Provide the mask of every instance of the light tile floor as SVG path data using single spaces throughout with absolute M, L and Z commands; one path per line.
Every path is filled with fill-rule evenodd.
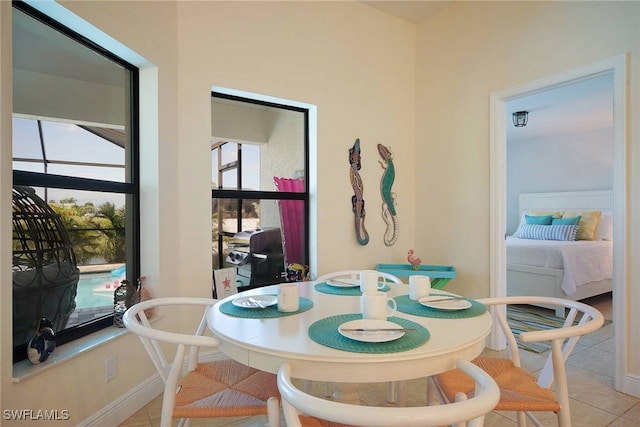
M 572 424 L 577 427 L 640 427 L 640 399 L 613 390 L 613 324 L 608 324 L 596 332 L 582 338 L 567 362 L 567 371 L 571 401 Z M 160 425 L 161 396 L 159 396 L 120 425 L 126 427 L 135 426 L 155 427 Z M 265 427 L 266 417 L 254 417 L 196 420 L 191 421 L 191 426 L 232 427 Z M 360 393 L 362 404 L 373 406 L 390 406 L 386 401 L 387 383 L 365 385 L 361 386 Z M 406 382 L 407 405 L 423 405 L 426 391 L 426 379 L 418 379 Z M 513 413 L 494 411 L 485 418 L 485 425 L 490 427 L 515 426 L 515 418 Z M 523 365 L 532 372 L 541 369 L 546 359 L 546 353 L 539 354 L 522 351 Z M 607 320 L 611 320 L 611 296 L 601 296 L 585 301 L 601 310 Z M 546 426 L 556 426 L 556 419 L 553 414 L 542 414 L 538 419 Z M 318 383 L 316 392 L 320 395 L 324 390 L 324 386 Z M 485 354 L 497 354 L 486 349 Z

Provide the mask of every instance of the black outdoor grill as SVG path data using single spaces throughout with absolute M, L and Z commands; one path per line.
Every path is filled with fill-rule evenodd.
M 240 287 L 256 287 L 286 282 L 281 230 L 277 228 L 261 228 L 243 231 L 235 234 L 230 244 L 231 249 L 225 261 L 237 267 L 237 279 L 241 282 Z

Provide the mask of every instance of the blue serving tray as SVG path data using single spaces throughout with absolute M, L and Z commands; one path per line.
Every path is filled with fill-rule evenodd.
M 431 279 L 432 288 L 438 289 L 442 289 L 451 279 L 456 277 L 456 270 L 454 266 L 422 265 L 416 270 L 409 264 L 377 264 L 376 270 L 382 272 L 392 274 L 398 277 L 408 277 L 412 275 L 425 275 L 430 277 Z

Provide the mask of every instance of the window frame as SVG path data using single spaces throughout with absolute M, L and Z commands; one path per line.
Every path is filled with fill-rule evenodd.
M 305 229 L 304 256 L 304 264 L 310 266 L 310 189 L 309 176 L 310 158 L 309 154 L 310 148 L 310 110 L 306 108 L 290 105 L 245 97 L 212 90 L 211 95 L 212 98 L 226 99 L 251 104 L 283 109 L 302 113 L 304 122 L 303 126 L 304 144 L 304 192 L 289 192 L 231 189 L 212 188 L 212 199 L 236 199 L 238 202 L 238 211 L 241 212 L 242 200 L 299 200 L 304 202 L 304 225 Z M 242 183 L 241 178 L 242 158 L 238 159 L 238 186 Z M 222 250 L 218 253 L 220 265 L 222 266 Z M 238 231 L 240 227 L 241 216 L 238 219 Z
M 125 163 L 129 166 L 129 182 L 106 181 L 94 179 L 25 171 L 13 170 L 13 185 L 22 185 L 36 187 L 105 192 L 125 194 L 128 200 L 126 207 L 127 247 L 126 263 L 127 267 L 127 279 L 135 283 L 135 278 L 140 277 L 140 216 L 139 183 L 140 179 L 139 162 L 139 72 L 138 68 L 43 13 L 21 1 L 13 1 L 13 7 L 37 20 L 112 61 L 129 71 L 130 75 L 128 124 L 127 130 L 130 140 L 129 157 Z M 56 333 L 56 344 L 61 345 L 113 326 L 113 313 Z M 26 344 L 14 347 L 13 362 L 18 362 L 27 358 Z

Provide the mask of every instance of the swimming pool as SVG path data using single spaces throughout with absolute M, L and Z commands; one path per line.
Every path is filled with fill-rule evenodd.
M 107 306 L 113 307 L 114 299 L 114 291 L 120 282 L 120 278 L 113 276 L 109 271 L 94 273 L 82 273 L 78 282 L 76 298 L 76 308 L 102 307 Z

